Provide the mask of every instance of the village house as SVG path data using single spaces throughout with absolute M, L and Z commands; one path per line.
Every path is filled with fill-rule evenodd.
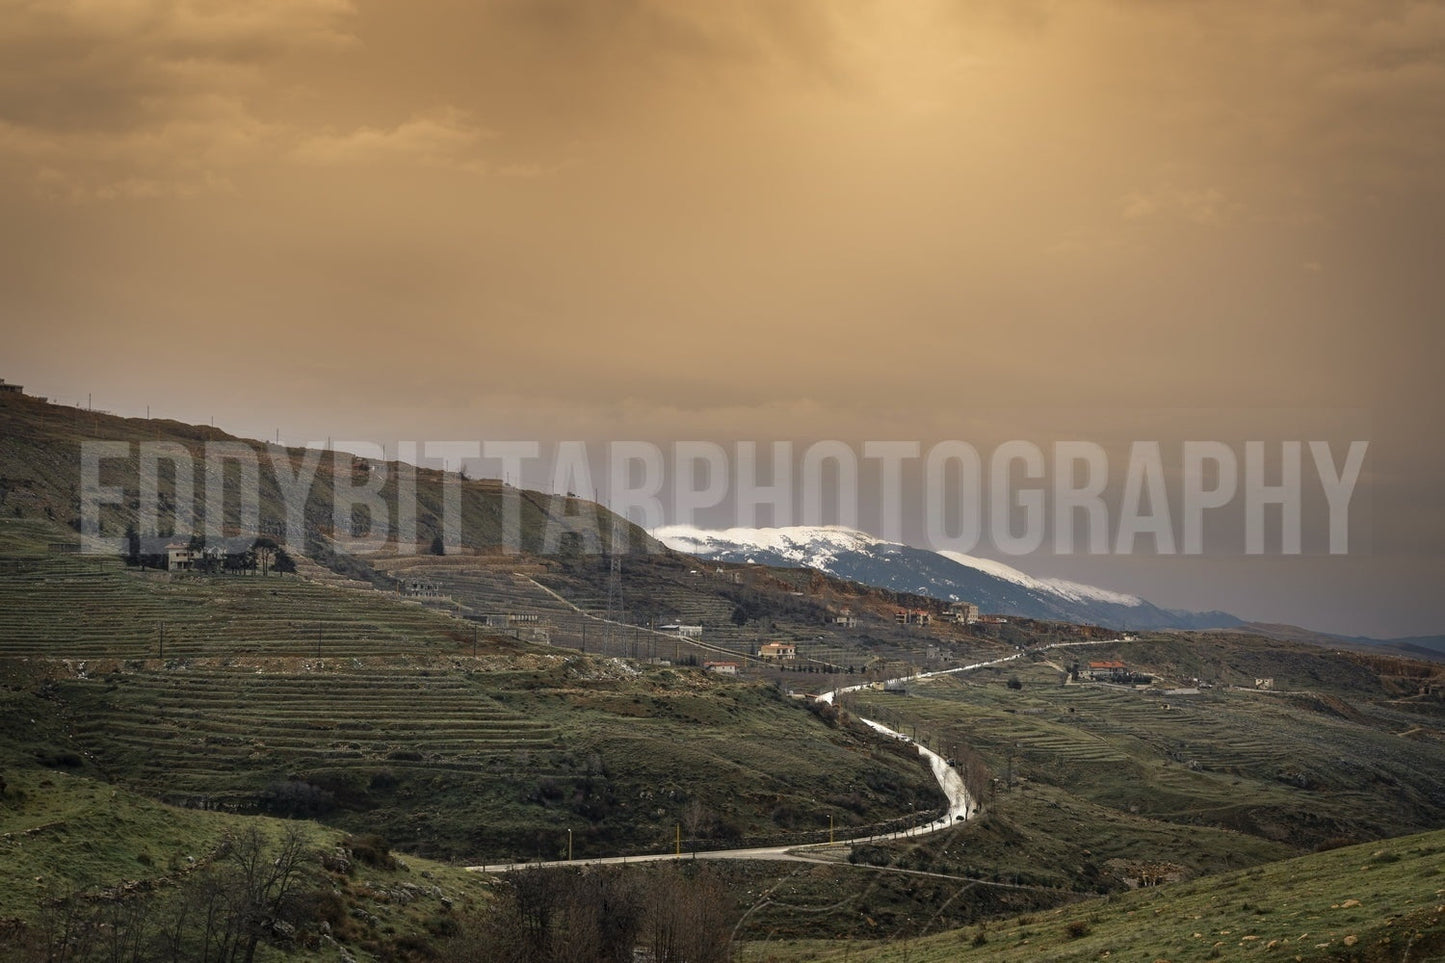
M 1088 668 L 1088 677 L 1094 681 L 1119 682 L 1129 673 L 1126 664 L 1121 661 L 1107 660 L 1105 661 L 1090 661 Z
M 188 571 L 193 570 L 197 553 L 185 543 L 170 543 L 165 546 L 166 570 L 171 571 Z
M 795 660 L 796 656 L 796 645 L 792 643 L 772 642 L 763 644 L 759 648 L 759 657 L 766 660 L 779 662 Z
M 709 673 L 734 676 L 738 675 L 740 664 L 736 662 L 728 661 L 708 661 L 704 663 L 704 670 Z

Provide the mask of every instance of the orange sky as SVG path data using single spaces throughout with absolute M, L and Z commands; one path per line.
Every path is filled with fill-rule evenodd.
M 242 434 L 290 438 L 946 438 L 1183 438 L 1170 410 L 1213 411 L 1204 437 L 1244 439 L 1263 421 L 1272 435 L 1341 437 L 1369 425 L 1372 512 L 1369 557 L 1150 565 L 1142 560 L 1026 558 L 1022 568 L 1095 580 L 1166 602 L 1300 621 L 1377 632 L 1445 631 L 1442 491 L 1440 269 L 1445 83 L 1445 4 L 1354 0 L 1301 4 L 1081 0 L 1070 4 L 598 0 L 350 2 L 346 0 L 0 0 L 0 306 L 5 344 L 2 377 L 67 401 L 93 394 L 99 408 L 216 422 Z

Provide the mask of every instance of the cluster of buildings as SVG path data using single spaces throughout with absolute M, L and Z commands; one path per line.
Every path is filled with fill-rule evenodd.
M 249 571 L 255 568 L 253 551 L 255 540 L 251 538 L 221 538 L 207 537 L 204 544 L 167 538 L 141 537 L 135 547 L 135 556 L 144 566 L 174 572 L 202 571 L 208 569 L 224 569 L 230 571 Z
M 952 623 L 966 625 L 987 621 L 981 614 L 979 606 L 970 602 L 955 602 L 949 604 L 943 616 L 944 620 Z M 904 625 L 929 625 L 933 619 L 933 614 L 926 610 L 916 609 L 899 609 L 894 613 L 895 622 Z

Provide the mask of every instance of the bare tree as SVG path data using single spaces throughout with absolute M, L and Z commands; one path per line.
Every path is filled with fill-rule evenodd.
M 283 832 L 274 855 L 259 827 L 253 823 L 234 840 L 224 860 L 236 877 L 235 921 L 233 927 L 244 950 L 241 958 L 247 963 L 253 961 L 257 945 L 267 929 L 277 921 L 298 877 L 306 847 L 304 831 L 299 824 L 289 824 Z
M 699 798 L 693 797 L 683 809 L 681 817 L 682 826 L 693 843 L 693 850 L 696 851 L 696 844 L 701 834 L 702 830 L 711 824 L 712 815 Z

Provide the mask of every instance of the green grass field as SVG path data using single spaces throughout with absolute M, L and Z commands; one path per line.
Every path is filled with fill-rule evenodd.
M 902 934 L 887 942 L 752 942 L 742 958 L 751 961 L 815 960 L 820 961 L 865 960 L 880 963 L 942 963 L 955 960 L 1044 961 L 1125 960 L 1182 962 L 1200 960 L 1254 958 L 1305 961 L 1344 960 L 1433 960 L 1445 955 L 1445 832 L 1436 831 L 1315 854 L 1193 881 L 1126 892 L 930 935 Z
M 303 848 L 297 868 L 294 899 L 285 914 L 300 921 L 288 939 L 262 941 L 257 959 L 380 960 L 405 959 L 409 947 L 430 945 L 457 927 L 456 920 L 487 911 L 490 882 L 463 870 L 414 857 L 388 862 L 362 862 L 350 851 L 363 848 L 342 832 L 312 823 L 239 816 L 171 807 L 79 773 L 7 768 L 6 786 L 0 796 L 0 851 L 4 855 L 6 885 L 0 888 L 0 934 L 8 960 L 132 958 L 124 954 L 160 938 L 166 926 L 179 926 L 194 950 L 202 920 L 184 916 L 179 908 L 231 878 L 209 875 L 212 867 L 226 868 L 225 849 L 254 829 L 265 847 L 276 847 L 289 830 L 298 830 Z M 62 933 L 71 940 L 60 950 Z M 90 927 L 89 941 L 79 934 Z

